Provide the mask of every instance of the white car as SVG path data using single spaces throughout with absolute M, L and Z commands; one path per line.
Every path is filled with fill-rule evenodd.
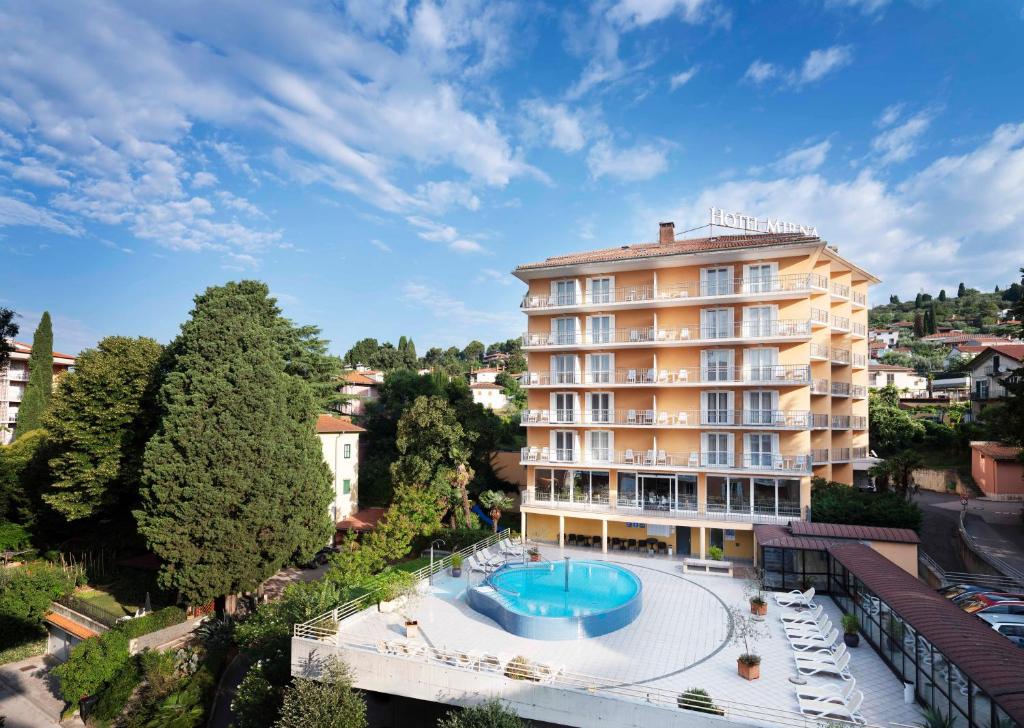
M 981 613 L 976 616 L 990 624 L 994 630 L 1005 636 L 1019 646 L 1024 648 L 1024 615 L 1006 614 L 993 614 Z

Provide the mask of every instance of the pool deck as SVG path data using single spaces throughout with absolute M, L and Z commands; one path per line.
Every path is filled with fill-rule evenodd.
M 543 558 L 556 561 L 568 556 L 575 560 L 607 561 L 628 567 L 643 582 L 643 607 L 639 617 L 626 627 L 600 637 L 566 641 L 535 640 L 512 635 L 465 604 L 464 592 L 468 584 L 479 584 L 483 575 L 466 571 L 460 579 L 435 574 L 433 585 L 409 611 L 421 624 L 418 640 L 434 648 L 485 653 L 508 657 L 519 655 L 578 674 L 592 676 L 595 684 L 645 686 L 678 692 L 694 687 L 705 688 L 713 698 L 794 711 L 799 708 L 790 678 L 796 675 L 793 657 L 779 618 L 780 609 L 771 599 L 766 623 L 769 637 L 758 642 L 757 651 L 762 657 L 760 680 L 748 681 L 737 676 L 736 659 L 742 649 L 731 642 L 727 607 L 750 611 L 742 578 L 682 574 L 678 560 L 620 552 L 602 554 L 599 550 L 569 547 L 541 546 Z M 903 685 L 870 646 L 862 641 L 860 648 L 851 649 L 851 671 L 865 697 L 862 712 L 871 725 L 915 725 L 921 720 L 919 707 L 903 703 Z M 342 622 L 340 639 L 368 643 L 404 640 L 403 615 L 370 608 Z M 818 598 L 835 624 L 839 625 L 840 610 L 829 598 Z M 838 679 L 811 677 L 809 684 L 839 684 Z

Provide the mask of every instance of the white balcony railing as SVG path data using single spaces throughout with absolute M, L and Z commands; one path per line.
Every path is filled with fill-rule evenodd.
M 637 408 L 622 409 L 598 409 L 584 410 L 562 409 L 527 409 L 521 413 L 521 423 L 525 425 L 564 425 L 649 427 L 660 428 L 695 427 L 702 428 L 729 427 L 806 430 L 811 426 L 811 413 L 806 411 L 770 410 L 660 410 Z
M 29 373 L 27 370 L 19 369 L 12 369 L 7 371 L 7 380 L 14 382 L 27 382 L 29 378 Z
M 712 383 L 717 385 L 744 384 L 804 385 L 810 381 L 810 368 L 806 365 L 768 365 L 748 367 L 689 367 L 676 369 L 624 368 L 602 371 L 533 371 L 525 373 L 519 378 L 522 386 L 601 385 L 640 386 L 697 384 Z
M 867 301 L 865 294 L 854 291 L 851 294 L 851 300 L 855 305 L 862 306 L 866 306 Z
M 832 295 L 843 298 L 849 298 L 851 290 L 849 286 L 833 282 L 830 287 Z
M 831 316 L 832 322 L 832 328 L 843 331 L 850 331 L 850 320 L 848 317 L 840 316 L 834 314 Z
M 849 365 L 851 360 L 851 354 L 850 350 L 832 347 L 830 353 L 830 359 L 832 363 L 844 365 Z
M 770 320 L 762 322 L 746 322 L 717 326 L 683 326 L 676 328 L 655 328 L 650 326 L 565 332 L 526 332 L 520 337 L 524 348 L 563 348 L 575 346 L 642 345 L 656 343 L 693 342 L 712 342 L 731 339 L 762 339 L 780 337 L 803 337 L 810 333 L 810 320 Z
M 592 467 L 624 466 L 650 468 L 711 470 L 717 472 L 787 473 L 794 474 L 804 474 L 810 471 L 811 459 L 808 454 L 746 453 L 722 452 L 670 452 L 652 449 L 629 449 L 605 452 L 606 458 L 596 458 L 592 452 L 581 449 L 563 449 L 533 446 L 521 448 L 521 463 L 528 465 L 558 465 L 569 464 Z
M 526 294 L 520 306 L 526 310 L 537 310 L 597 305 L 620 305 L 660 301 L 677 301 L 681 303 L 690 298 L 706 298 L 758 294 L 799 293 L 815 289 L 826 290 L 827 280 L 818 274 L 786 274 L 781 276 L 737 278 L 728 280 L 694 281 L 656 286 L 653 282 L 609 289 L 601 288 L 547 295 L 537 294 Z
M 539 493 L 528 491 L 524 493 L 522 504 L 528 507 L 615 514 L 644 515 L 659 517 L 743 522 L 748 523 L 787 523 L 791 520 L 801 518 L 802 511 L 799 502 L 781 500 L 776 506 L 753 503 L 748 498 L 743 502 L 726 502 L 721 499 L 711 498 L 704 504 L 699 503 L 696 497 L 679 495 L 674 498 L 668 494 L 620 495 L 611 500 L 608 493 L 599 494 Z

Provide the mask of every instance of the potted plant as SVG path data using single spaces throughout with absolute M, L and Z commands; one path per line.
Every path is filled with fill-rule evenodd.
M 842 624 L 844 632 L 844 643 L 849 647 L 853 648 L 859 646 L 859 620 L 855 614 L 844 614 L 842 618 Z
M 528 549 L 527 553 L 531 562 L 539 562 L 541 554 L 537 547 L 532 547 Z
M 750 597 L 750 610 L 752 615 L 763 617 L 767 614 L 767 602 L 761 594 L 757 594 Z
M 733 621 L 733 630 L 732 643 L 742 646 L 743 650 L 737 659 L 737 673 L 746 680 L 754 680 L 760 678 L 760 668 L 761 658 L 756 651 L 756 644 L 758 640 L 769 636 L 766 628 L 766 624 L 763 620 L 755 619 L 753 615 L 741 613 L 738 609 L 730 607 L 729 611 Z
M 717 546 L 709 546 L 707 550 L 707 555 L 709 560 L 716 561 L 722 561 L 724 554 L 722 548 Z
M 462 572 L 463 556 L 457 552 L 451 555 L 451 575 L 454 577 L 460 577 Z
M 746 586 L 746 591 L 749 601 L 751 614 L 761 617 L 767 615 L 768 604 L 764 595 L 763 582 L 764 574 L 763 569 L 758 568 L 754 568 L 749 581 Z

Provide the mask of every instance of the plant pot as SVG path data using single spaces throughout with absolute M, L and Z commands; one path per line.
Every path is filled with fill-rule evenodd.
M 860 639 L 859 633 L 845 633 L 843 639 L 846 646 L 853 648 L 858 647 Z
M 758 604 L 758 603 L 751 602 L 750 607 L 751 614 L 758 616 L 765 616 L 768 610 L 768 606 L 766 602 Z
M 454 577 L 460 577 L 462 572 L 462 571 L 461 567 L 452 567 L 451 570 L 451 575 Z
M 418 635 L 418 621 L 414 620 L 407 620 L 405 623 L 405 628 L 406 638 L 411 639 L 415 639 Z
M 382 613 L 392 613 L 400 609 L 404 605 L 405 601 L 404 597 L 399 597 L 392 600 L 383 600 L 378 603 L 378 610 Z
M 541 554 L 538 553 L 534 554 L 529 554 L 529 558 L 530 562 L 539 562 L 540 560 L 540 555 Z
M 739 659 L 737 661 L 737 666 L 738 674 L 743 678 L 749 681 L 759 679 L 760 675 L 760 663 L 752 664 Z

